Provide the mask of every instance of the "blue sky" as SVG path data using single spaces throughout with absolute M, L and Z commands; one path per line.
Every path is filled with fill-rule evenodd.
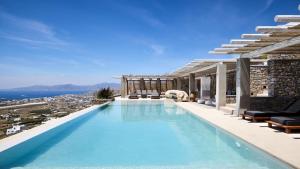
M 112 77 L 124 74 L 159 74 L 173 71 L 193 59 L 210 58 L 208 59 L 229 58 L 233 56 L 221 56 L 209 55 L 208 51 L 233 38 L 239 38 L 241 33 L 254 33 L 256 25 L 275 25 L 273 19 L 276 14 L 299 14 L 297 8 L 299 0 L 198 0 L 194 1 L 190 0 L 164 0 L 160 1 L 156 0 L 67 0 L 63 1 L 59 0 L 0 0 L 0 88 L 9 88 L 41 84 L 48 85 L 69 83 L 78 84 L 95 84 L 101 82 L 119 82 Z

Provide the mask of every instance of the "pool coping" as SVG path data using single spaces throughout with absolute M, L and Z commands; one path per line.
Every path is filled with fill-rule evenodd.
M 300 151 L 299 153 L 300 145 L 300 140 L 294 139 L 287 134 L 286 133 L 278 132 L 274 129 L 268 128 L 266 123 L 252 123 L 245 120 L 241 120 L 241 118 L 228 115 L 224 115 L 224 112 L 216 110 L 215 108 L 195 103 L 183 102 L 175 102 L 176 105 L 190 112 L 200 118 L 206 121 L 212 125 L 220 128 L 242 140 L 276 158 L 282 161 L 290 166 L 294 168 L 300 168 Z
M 216 110 L 215 108 L 206 106 L 200 105 L 196 103 L 184 102 L 175 102 L 171 100 L 176 105 L 190 112 L 200 118 L 206 121 L 212 125 L 218 127 L 226 132 L 227 132 L 263 151 L 272 156 L 295 168 L 300 168 L 300 151 L 299 153 L 300 145 L 300 140 L 293 139 L 284 133 L 276 133 L 274 129 L 268 128 L 264 124 L 250 123 L 245 120 L 239 120 L 241 118 L 224 115 L 224 112 Z M 63 117 L 47 121 L 43 124 L 34 128 L 27 130 L 0 140 L 0 153 L 21 143 L 34 137 L 46 132 L 67 122 L 77 118 L 98 108 L 102 107 L 111 103 L 112 102 L 108 102 L 100 105 L 95 105 L 80 111 L 75 112 Z M 241 132 L 246 131 L 248 132 Z
M 94 105 L 85 109 L 75 112 L 63 117 L 49 120 L 38 126 L 30 129 L 29 130 L 25 130 L 21 132 L 11 136 L 5 138 L 0 140 L 0 153 L 15 146 L 28 140 L 34 137 L 39 135 L 68 122 L 77 118 L 98 108 L 102 107 L 111 103 L 112 102 L 108 102 L 98 105 Z

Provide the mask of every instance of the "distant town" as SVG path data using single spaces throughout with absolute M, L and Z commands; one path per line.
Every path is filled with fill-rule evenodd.
M 83 94 L 68 94 L 57 96 L 52 97 L 34 98 L 18 100 L 14 100 L 0 101 L 0 139 L 4 138 L 11 135 L 37 126 L 51 119 L 56 118 L 62 117 L 74 112 L 79 111 L 86 108 L 91 106 L 96 103 L 96 98 L 94 92 Z

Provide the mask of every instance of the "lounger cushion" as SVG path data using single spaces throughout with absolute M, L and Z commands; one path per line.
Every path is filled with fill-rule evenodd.
M 278 115 L 282 114 L 282 113 L 271 111 L 247 111 L 246 110 L 245 115 L 256 117 L 269 117 Z
M 284 125 L 291 126 L 300 126 L 300 116 L 291 117 L 287 117 L 279 116 L 277 117 L 271 117 L 271 121 Z

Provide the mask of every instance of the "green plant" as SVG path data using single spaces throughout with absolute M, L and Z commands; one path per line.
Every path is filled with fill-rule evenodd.
M 109 87 L 107 88 L 103 88 L 100 90 L 96 92 L 96 95 L 97 99 L 111 99 L 113 96 L 113 89 L 112 91 Z

